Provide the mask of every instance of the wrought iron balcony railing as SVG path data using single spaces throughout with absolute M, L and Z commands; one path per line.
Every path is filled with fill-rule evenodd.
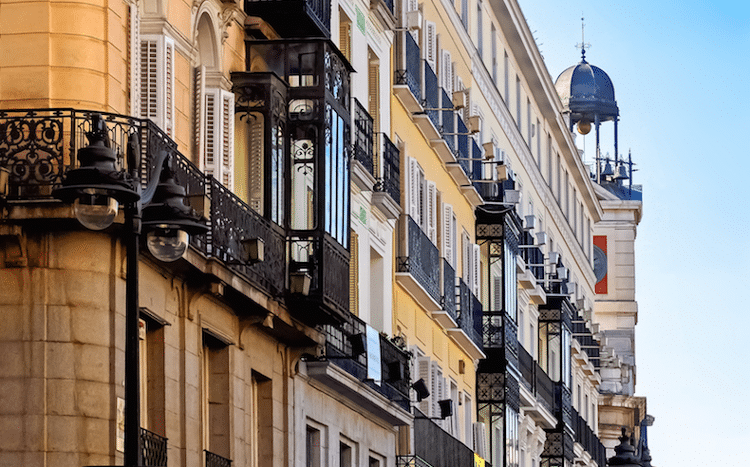
M 577 410 L 572 409 L 575 435 L 574 440 L 583 446 L 584 450 L 586 450 L 597 463 L 599 467 L 606 467 L 606 449 L 596 434 L 587 423 L 580 415 Z
M 401 50 L 403 54 L 403 64 L 404 68 L 395 70 L 395 85 L 406 85 L 418 102 L 422 102 L 421 89 L 422 76 L 421 73 L 421 60 L 420 49 L 416 41 L 410 32 L 403 32 L 399 36 L 402 46 Z
M 535 385 L 536 393 L 540 402 L 552 413 L 554 413 L 555 401 L 554 384 L 545 371 L 536 362 L 534 363 Z
M 483 347 L 482 329 L 483 325 L 483 309 L 481 303 L 473 293 L 463 279 L 459 279 L 459 284 L 457 289 L 459 300 L 458 307 L 458 323 L 460 327 L 479 348 Z
M 582 349 L 587 355 L 590 361 L 596 368 L 600 368 L 600 344 L 594 337 L 590 330 L 586 326 L 585 320 L 584 320 L 577 311 L 572 322 L 572 337 L 577 341 L 578 341 Z
M 231 467 L 232 461 L 219 455 L 206 450 L 205 453 L 205 467 Z
M 441 88 L 441 103 L 440 107 L 444 110 L 441 111 L 441 127 L 443 135 L 443 138 L 452 152 L 456 152 L 455 134 L 455 126 L 454 121 L 455 117 L 453 107 L 452 99 L 445 90 Z
M 424 78 L 424 95 L 423 106 L 426 110 L 425 111 L 435 127 L 436 128 L 440 128 L 440 111 L 434 109 L 439 109 L 439 101 L 440 97 L 437 76 L 431 65 L 426 60 L 423 62 Z
M 370 174 L 375 175 L 374 168 L 374 146 L 373 119 L 359 101 L 355 97 L 354 102 L 354 153 L 355 159 L 361 163 L 366 168 Z
M 368 378 L 367 364 L 369 356 L 365 353 L 352 359 L 331 358 L 332 362 L 405 409 L 409 410 L 409 388 L 410 384 L 409 363 L 410 354 L 396 346 L 393 342 L 381 334 L 380 339 L 380 367 L 381 381 L 376 382 Z M 352 345 L 350 339 L 354 335 L 366 333 L 366 324 L 354 315 L 349 315 L 347 320 L 340 324 L 322 326 L 326 337 L 325 349 L 327 357 L 343 357 L 352 355 Z
M 177 144 L 149 120 L 98 112 L 103 115 L 108 127 L 112 147 L 123 167 L 126 144 L 131 133 L 139 134 L 141 145 L 140 173 L 144 185 L 150 175 L 152 156 L 161 150 L 166 150 L 176 179 L 185 187 L 189 195 L 205 195 L 210 201 L 210 211 L 205 213 L 211 230 L 205 235 L 191 237 L 191 245 L 206 256 L 219 258 L 229 267 L 272 296 L 277 296 L 284 290 L 286 256 L 285 235 L 280 227 L 264 218 L 217 181 L 203 173 L 190 161 L 177 151 Z M 77 166 L 76 151 L 86 145 L 85 133 L 90 130 L 91 111 L 68 109 L 48 109 L 44 110 L 0 110 L 0 165 L 11 169 L 8 201 L 52 200 L 51 191 L 54 186 L 59 185 L 66 170 Z M 265 261 L 252 265 L 241 263 L 239 240 L 244 237 L 259 237 L 265 241 Z
M 474 466 L 474 454 L 473 450 L 460 441 L 453 435 L 449 434 L 433 421 L 425 418 L 414 418 L 414 455 L 407 457 L 417 458 L 421 461 L 435 467 L 450 466 Z M 419 466 L 424 464 L 401 463 L 397 459 L 397 465 Z
M 377 181 L 376 180 L 375 191 L 379 191 L 387 193 L 397 205 L 400 205 L 400 152 L 397 148 L 385 134 L 380 134 L 379 149 L 377 153 L 375 172 Z
M 148 430 L 141 428 L 140 431 L 140 439 L 143 462 L 144 465 L 149 466 L 167 467 L 167 438 L 161 436 Z
M 403 272 L 411 274 L 414 278 L 425 290 L 436 303 L 440 303 L 441 295 L 439 252 L 437 248 L 411 217 L 404 215 L 400 219 L 406 232 L 405 245 L 400 246 L 405 249 L 397 259 L 397 272 Z
M 523 232 L 519 239 L 521 244 L 527 246 L 520 249 L 520 254 L 531 272 L 538 281 L 543 281 L 545 273 L 545 266 L 539 266 L 544 264 L 544 256 L 540 248 L 534 245 L 534 236 L 529 232 Z
M 456 297 L 456 276 L 455 271 L 444 257 L 441 262 L 442 266 L 442 274 L 443 294 L 441 302 L 443 311 L 444 309 L 451 317 L 454 321 L 458 321 Z
M 470 177 L 472 172 L 471 169 L 471 165 L 469 147 L 469 138 L 467 135 L 468 129 L 460 115 L 457 119 L 456 129 L 457 149 L 458 147 L 457 156 L 459 159 L 459 163 L 466 175 Z

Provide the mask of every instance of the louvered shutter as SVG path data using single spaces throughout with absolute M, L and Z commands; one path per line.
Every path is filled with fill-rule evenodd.
M 437 222 L 438 224 L 437 207 L 437 191 L 436 184 L 431 181 L 426 181 L 427 195 L 425 199 L 427 206 L 426 212 L 427 214 L 427 218 L 425 223 L 427 228 L 426 231 L 429 239 L 436 245 L 438 244 L 438 229 Z
M 142 37 L 140 43 L 140 117 L 151 119 L 170 137 L 174 137 L 174 41 L 162 35 L 148 35 Z
M 222 182 L 228 189 L 233 190 L 234 174 L 234 123 L 235 97 L 233 93 L 225 91 L 221 91 L 221 115 L 222 137 L 221 145 L 222 167 Z
M 204 163 L 205 155 L 203 142 L 205 137 L 204 115 L 205 111 L 204 101 L 203 97 L 205 92 L 205 66 L 199 66 L 194 69 L 194 90 L 193 94 L 194 118 L 194 144 L 199 163 L 199 168 L 205 171 Z
M 453 216 L 453 210 L 452 205 L 443 202 L 442 211 L 443 214 L 442 219 L 442 246 L 443 256 L 455 270 L 453 251 L 453 247 L 455 240 L 452 222 Z
M 409 0 L 406 2 L 407 6 L 407 12 L 410 11 L 417 11 L 419 7 L 418 2 L 418 0 Z
M 475 297 L 479 297 L 479 293 L 481 280 L 480 261 L 480 246 L 474 243 L 472 246 L 473 251 L 472 258 L 472 276 L 473 280 L 472 287 Z
M 417 366 L 418 378 L 421 378 L 430 392 L 430 396 L 419 403 L 419 410 L 423 412 L 428 417 L 432 416 L 431 403 L 435 396 L 433 389 L 433 384 L 434 380 L 433 375 L 432 363 L 429 357 L 424 356 L 420 357 L 417 357 Z
M 378 134 L 380 131 L 380 91 L 380 70 L 379 63 L 376 56 L 370 51 L 369 54 L 370 58 L 368 68 L 368 111 L 373 120 L 373 134 Z
M 425 25 L 423 29 L 424 39 L 423 45 L 424 49 L 425 59 L 432 68 L 434 70 L 436 70 L 437 55 L 436 38 L 436 23 L 429 21 L 425 21 Z
M 339 32 L 339 48 L 340 50 L 347 60 L 351 61 L 351 22 L 346 20 L 340 21 Z
M 467 286 L 471 287 L 470 275 L 471 267 L 471 252 L 472 252 L 468 235 L 464 232 L 462 236 L 462 277 Z
M 350 263 L 349 272 L 350 270 L 349 285 L 350 312 L 358 317 L 359 268 L 359 257 L 358 236 L 352 229 L 350 237 Z
M 408 193 L 408 198 L 409 214 L 418 225 L 421 225 L 421 207 L 420 205 L 421 179 L 420 175 L 421 169 L 415 158 L 408 157 L 408 178 L 409 182 Z
M 129 90 L 130 94 L 129 103 L 129 111 L 130 115 L 137 115 L 140 109 L 140 86 L 141 82 L 140 73 L 140 68 L 141 64 L 140 59 L 140 19 L 137 6 L 133 4 L 129 6 L 128 27 L 128 54 L 129 76 Z
M 453 80 L 454 82 L 453 73 L 453 65 L 450 51 L 445 50 L 441 50 L 440 81 L 441 85 L 447 94 L 451 97 L 453 90 Z
M 436 417 L 440 415 L 438 400 L 441 400 L 442 396 L 443 378 L 442 371 L 437 362 L 432 362 L 431 371 L 431 377 L 432 379 L 430 388 L 431 396 L 431 416 Z
M 204 164 L 205 173 L 212 175 L 229 189 L 233 189 L 234 153 L 234 94 L 220 89 L 212 88 L 206 90 L 204 94 L 204 140 L 203 144 Z

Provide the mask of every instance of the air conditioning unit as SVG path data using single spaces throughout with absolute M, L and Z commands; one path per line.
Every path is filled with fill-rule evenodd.
M 560 258 L 560 252 L 550 251 L 548 254 L 549 263 L 555 265 L 559 262 Z
M 503 181 L 508 179 L 508 167 L 503 164 L 497 164 L 496 166 L 497 180 L 499 181 Z
M 584 310 L 585 308 L 585 298 L 580 298 L 575 301 L 576 305 L 576 307 L 580 310 Z
M 480 132 L 481 128 L 481 117 L 478 115 L 473 115 L 468 118 L 467 123 L 467 128 L 470 133 L 473 134 Z
M 567 291 L 568 295 L 572 295 L 575 296 L 576 294 L 577 286 L 578 284 L 574 282 L 568 282 L 567 287 Z
M 416 29 L 421 29 L 423 21 L 423 16 L 421 10 L 414 10 L 406 13 L 406 27 L 411 30 Z
M 452 94 L 452 104 L 455 109 L 458 110 L 465 108 L 468 104 L 468 97 L 466 93 L 462 90 L 460 91 L 454 91 Z
M 536 235 L 537 242 L 537 246 L 539 246 L 546 245 L 548 240 L 548 236 L 546 232 L 538 232 Z
M 504 202 L 514 204 L 516 204 L 520 202 L 521 193 L 517 190 L 505 190 L 504 193 Z
M 537 219 L 535 215 L 527 215 L 529 216 L 525 216 L 524 229 L 525 230 L 533 230 L 536 228 L 537 224 Z
M 556 268 L 557 277 L 558 279 L 567 280 L 569 272 L 568 268 L 564 267 L 560 267 Z

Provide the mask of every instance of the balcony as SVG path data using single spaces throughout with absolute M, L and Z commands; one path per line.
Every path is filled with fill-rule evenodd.
M 481 359 L 487 357 L 483 351 L 482 338 L 483 312 L 481 303 L 471 291 L 467 284 L 461 279 L 459 279 L 457 288 L 458 301 L 457 305 L 458 311 L 457 321 L 459 327 L 448 330 L 448 335 L 473 359 Z
M 600 467 L 606 467 L 606 450 L 597 435 L 575 409 L 572 409 L 575 435 L 574 440 L 582 446 L 583 448 Z
M 456 134 L 455 138 L 457 151 L 456 154 L 457 162 L 451 162 L 446 164 L 449 173 L 456 183 L 461 186 L 471 184 L 470 173 L 471 175 L 471 165 L 469 159 L 470 158 L 468 130 L 460 116 L 456 116 Z
M 439 110 L 440 123 L 438 127 L 441 137 L 430 140 L 431 145 L 444 163 L 451 163 L 455 162 L 455 136 L 454 113 L 452 100 L 445 90 L 440 87 L 440 112 Z
M 550 401 L 544 399 L 545 395 L 549 395 L 551 401 L 551 380 L 549 385 L 545 385 L 550 378 L 539 380 L 537 373 L 537 368 L 542 371 L 532 357 L 520 344 L 518 349 L 519 357 L 519 367 L 521 375 L 520 387 L 520 395 L 521 405 L 527 414 L 541 426 L 545 428 L 554 428 L 557 422 L 553 415 L 552 408 Z M 540 383 L 542 388 L 537 388 Z
M 231 467 L 232 461 L 219 455 L 206 450 L 205 453 L 205 467 Z
M 433 421 L 425 418 L 414 418 L 414 454 L 410 456 L 397 456 L 397 466 L 410 467 L 432 466 L 437 467 L 460 466 L 474 466 L 475 455 L 472 449 L 444 430 Z
M 354 161 L 352 165 L 352 181 L 356 183 L 362 191 L 372 191 L 375 184 L 374 147 L 373 119 L 359 101 L 355 97 L 353 108 L 353 113 Z
M 458 317 L 456 309 L 456 280 L 455 271 L 444 257 L 441 262 L 442 291 L 443 293 L 441 300 L 441 310 L 433 311 L 432 316 L 444 329 L 452 329 L 458 327 Z
M 375 165 L 376 183 L 374 187 L 373 197 L 373 201 L 389 219 L 397 219 L 401 212 L 400 203 L 400 153 L 398 149 L 384 133 L 379 134 L 379 141 Z
M 396 259 L 396 280 L 426 311 L 431 312 L 440 310 L 441 293 L 439 253 L 438 249 L 410 216 L 403 215 L 399 221 L 399 231 L 401 239 L 399 246 L 399 255 Z
M 425 60 L 422 61 L 424 84 L 423 89 L 424 91 L 422 103 L 424 110 L 421 112 L 414 113 L 414 121 L 424 136 L 426 140 L 431 141 L 441 138 L 442 136 L 439 131 L 440 123 L 439 101 L 440 99 L 437 76 L 429 63 Z
M 421 104 L 422 100 L 421 89 L 422 78 L 421 71 L 421 58 L 420 49 L 415 39 L 410 32 L 402 31 L 397 35 L 397 51 L 401 53 L 397 55 L 397 67 L 394 78 L 394 92 L 408 113 L 414 113 L 422 110 Z
M 483 173 L 481 160 L 474 160 L 483 158 L 481 149 L 474 138 L 468 138 L 470 150 L 469 155 L 470 160 L 463 166 L 465 171 L 467 166 L 470 172 L 465 172 L 470 180 L 481 180 Z M 483 184 L 474 182 L 460 186 L 463 193 L 474 206 L 483 204 L 483 200 L 481 196 L 477 185 Z
M 141 428 L 140 431 L 140 439 L 143 462 L 144 465 L 149 466 L 167 466 L 167 438 L 161 436 L 148 430 Z
M 365 409 L 394 425 L 409 424 L 409 397 L 410 385 L 409 362 L 410 354 L 399 348 L 383 334 L 379 334 L 354 315 L 349 315 L 347 320 L 340 324 L 322 326 L 325 337 L 325 356 L 318 360 L 307 360 L 306 365 L 308 373 L 311 377 L 332 388 Z M 354 356 L 352 348 L 352 337 L 361 335 L 371 338 L 376 335 L 374 342 L 368 339 L 364 354 Z
M 245 0 L 244 7 L 246 15 L 260 17 L 265 21 L 283 38 L 306 37 L 321 37 L 330 38 L 331 6 L 330 0 Z

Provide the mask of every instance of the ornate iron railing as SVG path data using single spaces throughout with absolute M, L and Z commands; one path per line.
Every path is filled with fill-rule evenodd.
M 460 278 L 457 290 L 459 299 L 457 320 L 460 327 L 478 347 L 483 348 L 483 343 L 482 333 L 483 327 L 483 311 L 481 303 L 471 291 L 467 284 Z
M 379 175 L 375 186 L 375 190 L 387 193 L 393 200 L 396 204 L 400 205 L 400 152 L 397 148 L 385 134 L 381 134 L 378 156 L 376 160 L 377 167 L 375 173 Z
M 438 467 L 447 466 L 474 466 L 474 451 L 452 435 L 448 433 L 430 419 L 416 417 L 414 421 L 414 452 L 415 456 L 430 465 Z
M 456 278 L 455 271 L 444 257 L 441 262 L 442 266 L 442 273 L 443 295 L 441 301 L 442 309 L 449 313 L 455 322 L 458 319 L 456 303 Z
M 441 130 L 443 134 L 443 137 L 451 151 L 456 152 L 455 136 L 454 113 L 452 99 L 445 90 L 441 88 L 441 106 L 442 110 L 441 123 Z
M 146 466 L 152 466 L 167 467 L 167 438 L 161 436 L 148 430 L 141 428 L 140 431 L 140 438 L 143 463 Z
M 375 175 L 373 158 L 374 150 L 373 119 L 359 101 L 355 97 L 354 102 L 354 126 L 355 130 L 354 139 L 354 153 L 355 159 L 361 163 L 368 171 L 371 174 Z
M 575 435 L 574 440 L 583 446 L 584 450 L 586 450 L 597 463 L 601 467 L 605 467 L 606 457 L 606 450 L 597 435 L 580 415 L 577 410 L 572 409 Z
M 544 370 L 536 362 L 534 363 L 535 373 L 536 393 L 540 402 L 552 413 L 554 413 L 555 401 L 554 384 Z
M 311 37 L 315 32 L 308 29 L 306 21 L 301 21 L 294 17 L 287 17 L 285 26 L 283 19 L 283 12 L 289 13 L 291 11 L 299 10 L 303 11 L 309 16 L 309 20 L 316 25 L 317 29 L 326 37 L 330 37 L 331 7 L 331 0 L 245 0 L 245 13 L 256 15 L 271 12 L 275 14 L 264 15 L 264 20 L 267 15 L 270 23 L 283 37 Z M 305 28 L 300 30 L 300 26 Z M 292 8 L 288 7 L 291 3 Z
M 400 36 L 403 46 L 401 50 L 404 55 L 404 64 L 405 68 L 396 70 L 395 75 L 395 85 L 406 85 L 414 96 L 417 101 L 421 102 L 421 60 L 420 49 L 411 33 L 409 32 L 403 32 Z
M 261 216 L 217 181 L 203 173 L 189 160 L 177 151 L 177 145 L 151 121 L 98 111 L 107 123 L 112 149 L 118 157 L 120 166 L 125 167 L 125 154 L 129 135 L 139 135 L 141 147 L 140 174 L 144 186 L 152 175 L 152 159 L 161 150 L 167 151 L 169 163 L 179 184 L 186 187 L 187 195 L 204 195 L 210 199 L 210 211 L 202 214 L 207 217 L 210 229 L 206 235 L 191 236 L 191 245 L 205 255 L 216 257 L 272 296 L 279 295 L 285 288 L 286 250 L 282 228 Z M 0 165 L 11 169 L 8 200 L 50 200 L 53 187 L 59 185 L 66 170 L 77 166 L 76 151 L 87 144 L 85 133 L 89 131 L 92 112 L 70 109 L 47 109 L 43 110 L 0 110 Z M 243 264 L 240 260 L 239 239 L 257 237 L 265 240 L 265 261 L 252 265 Z
M 205 453 L 205 467 L 231 467 L 232 461 L 219 455 L 206 450 Z
M 409 388 L 410 384 L 409 363 L 410 354 L 396 346 L 391 340 L 380 334 L 380 365 L 381 381 L 375 381 L 368 379 L 367 365 L 369 356 L 365 353 L 353 358 L 331 358 L 332 362 L 391 400 L 408 410 L 409 406 Z M 326 338 L 325 348 L 327 357 L 348 357 L 353 355 L 350 337 L 366 333 L 366 323 L 353 315 L 349 315 L 343 323 L 335 325 L 324 325 L 323 328 Z
M 403 272 L 410 273 L 435 301 L 439 304 L 441 296 L 441 288 L 439 272 L 439 252 L 437 248 L 417 224 L 410 216 L 402 216 L 402 222 L 405 222 L 407 254 L 397 257 L 397 272 Z
M 439 101 L 440 99 L 437 76 L 431 66 L 425 59 L 424 64 L 424 91 L 425 89 L 423 106 L 426 110 L 425 111 L 435 127 L 440 129 L 440 111 L 434 109 L 439 109 Z
M 530 354 L 523 346 L 519 345 L 518 347 L 519 359 L 519 369 L 522 377 L 521 382 L 528 390 L 535 391 L 535 384 L 534 361 L 533 357 Z
M 457 149 L 458 147 L 457 156 L 459 159 L 459 163 L 467 176 L 471 176 L 471 164 L 469 150 L 469 137 L 467 136 L 468 130 L 462 118 L 458 115 L 456 129 Z

